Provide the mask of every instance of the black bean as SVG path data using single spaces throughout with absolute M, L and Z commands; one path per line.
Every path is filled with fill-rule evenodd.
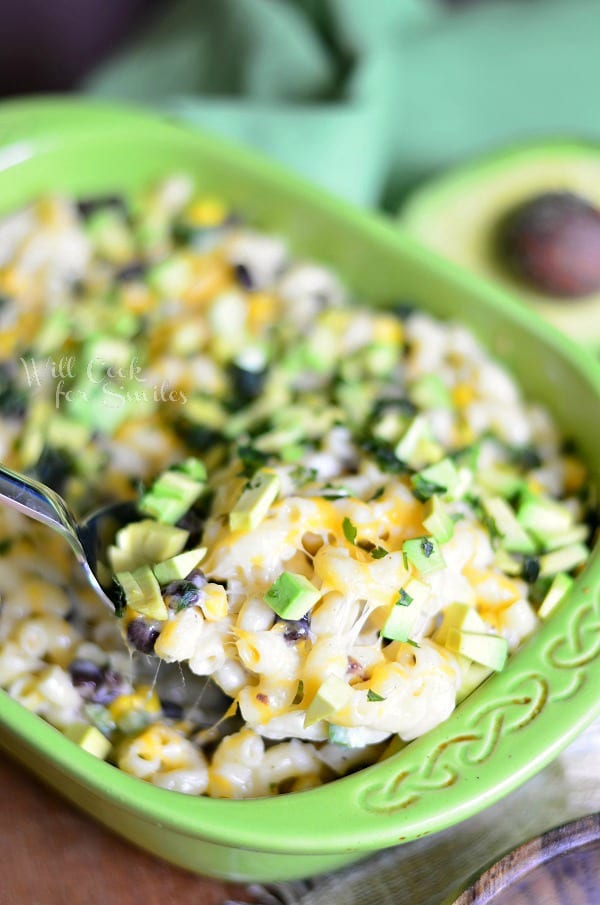
M 542 462 L 541 456 L 535 448 L 530 446 L 525 446 L 523 447 L 514 448 L 511 453 L 511 458 L 515 465 L 527 471 L 528 470 L 539 468 L 541 466 Z
M 102 667 L 90 660 L 80 659 L 74 659 L 71 663 L 68 668 L 73 685 L 79 690 L 83 697 L 89 699 L 103 681 L 104 673 Z
M 148 267 L 146 263 L 140 260 L 131 262 L 117 271 L 115 275 L 116 280 L 120 282 L 126 282 L 143 279 Z
M 202 591 L 193 582 L 185 580 L 177 580 L 170 583 L 163 588 L 163 597 L 168 607 L 177 611 L 189 606 L 196 604 L 202 597 Z
M 177 423 L 177 431 L 193 452 L 201 452 L 206 451 L 218 444 L 223 438 L 222 433 L 202 424 L 195 424 L 182 419 Z
M 416 303 L 406 300 L 402 300 L 394 304 L 391 308 L 392 313 L 398 318 L 403 321 L 405 320 L 417 310 L 417 306 Z
M 540 571 L 540 562 L 538 557 L 532 556 L 525 556 L 523 560 L 522 573 L 522 577 L 527 583 L 532 584 L 538 579 Z
M 193 509 L 190 509 L 176 522 L 176 526 L 185 530 L 189 533 L 188 543 L 193 547 L 197 545 L 200 541 L 205 521 L 205 517 Z
M 266 367 L 259 370 L 248 370 L 234 363 L 230 365 L 230 373 L 233 392 L 235 397 L 236 403 L 245 403 L 254 400 L 262 393 L 268 371 Z
M 107 666 L 102 667 L 90 660 L 82 659 L 75 659 L 69 666 L 69 671 L 73 685 L 79 692 L 82 698 L 93 703 L 106 705 L 110 703 L 122 693 L 124 688 L 124 683 L 121 675 Z
M 100 196 L 81 199 L 77 201 L 77 209 L 81 218 L 85 220 L 100 210 L 107 208 L 111 208 L 123 214 L 126 218 L 128 214 L 128 209 L 124 198 L 116 195 L 112 196 Z
M 155 643 L 160 633 L 156 627 L 151 623 L 147 623 L 144 619 L 138 618 L 128 623 L 127 628 L 127 639 L 132 646 L 137 650 L 143 653 L 150 654 L 154 649 Z
M 237 280 L 244 289 L 251 291 L 254 287 L 254 281 L 251 273 L 248 267 L 242 263 L 234 265 L 234 272 Z
M 183 717 L 183 707 L 176 702 L 168 700 L 160 699 L 163 715 L 167 718 L 178 720 Z
M 201 589 L 207 584 L 207 578 L 205 574 L 199 569 L 195 567 L 186 577 L 186 581 L 192 583 L 196 588 Z
M 311 636 L 310 623 L 310 614 L 307 614 L 299 620 L 287 620 L 285 619 L 279 620 L 285 622 L 285 627 L 283 635 L 286 642 L 293 643 L 300 641 L 309 640 Z
M 117 672 L 109 668 L 105 668 L 102 684 L 97 688 L 90 699 L 94 703 L 105 705 L 109 704 L 122 694 L 124 690 L 124 684 L 123 677 Z

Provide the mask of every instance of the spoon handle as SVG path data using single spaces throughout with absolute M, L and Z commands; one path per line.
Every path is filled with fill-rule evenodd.
M 77 531 L 77 524 L 68 506 L 59 494 L 40 482 L 26 475 L 14 472 L 0 464 L 0 500 L 12 508 L 54 529 L 66 539 L 80 561 L 86 558 Z

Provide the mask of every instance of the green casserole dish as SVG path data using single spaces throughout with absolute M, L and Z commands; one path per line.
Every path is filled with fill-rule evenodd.
M 237 880 L 289 879 L 334 869 L 382 847 L 391 846 L 441 830 L 490 805 L 538 771 L 600 712 L 600 558 L 596 550 L 570 595 L 510 661 L 504 672 L 493 677 L 461 704 L 449 720 L 383 762 L 319 788 L 275 798 L 237 801 L 190 797 L 150 786 L 89 755 L 5 694 L 0 692 L 0 742 L 5 749 L 67 798 L 128 840 L 186 869 Z M 218 194 L 258 225 L 288 237 L 292 249 L 334 267 L 354 290 L 375 303 L 406 297 L 441 317 L 452 317 L 471 327 L 491 352 L 510 368 L 528 395 L 547 405 L 564 433 L 575 440 L 596 481 L 600 462 L 600 369 L 595 360 L 507 296 L 425 250 L 378 217 L 354 209 L 321 193 L 268 163 L 209 138 L 137 111 L 79 102 L 41 100 L 4 104 L 0 112 L 0 213 L 7 213 L 49 189 L 74 193 L 131 192 L 175 170 L 190 172 L 201 187 Z

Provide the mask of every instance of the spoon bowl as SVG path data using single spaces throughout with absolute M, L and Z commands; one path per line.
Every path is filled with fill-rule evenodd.
M 124 502 L 108 505 L 93 512 L 79 523 L 65 500 L 55 491 L 41 482 L 27 475 L 13 471 L 0 464 L 0 502 L 53 529 L 68 542 L 90 585 L 105 605 L 114 613 L 118 606 L 118 591 L 106 566 L 108 559 L 105 553 L 121 527 L 139 518 L 134 502 Z

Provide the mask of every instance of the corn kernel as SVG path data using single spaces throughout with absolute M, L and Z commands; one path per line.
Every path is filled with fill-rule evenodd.
M 121 695 L 117 698 L 109 705 L 108 709 L 113 719 L 117 722 L 130 712 L 135 710 L 144 712 L 150 714 L 159 714 L 161 711 L 161 705 L 158 696 L 151 686 L 140 686 L 138 690 L 130 694 Z
M 259 334 L 266 328 L 273 323 L 277 316 L 278 312 L 278 303 L 276 298 L 268 293 L 264 292 L 255 292 L 248 295 L 248 303 L 247 324 L 248 328 L 253 335 Z
M 465 407 L 473 401 L 475 397 L 475 389 L 469 384 L 462 383 L 455 386 L 452 391 L 452 399 L 455 406 L 459 408 Z
M 200 606 L 206 619 L 210 621 L 215 621 L 223 619 L 227 615 L 228 609 L 228 604 L 227 595 L 225 589 L 220 585 L 209 583 L 204 587 L 204 596 L 200 603 Z
M 379 315 L 374 319 L 373 328 L 373 341 L 398 346 L 404 341 L 404 331 L 401 322 L 397 319 L 388 315 Z
M 194 202 L 186 212 L 186 220 L 196 226 L 212 227 L 221 224 L 226 218 L 228 214 L 228 208 L 221 199 L 210 196 L 205 196 Z

